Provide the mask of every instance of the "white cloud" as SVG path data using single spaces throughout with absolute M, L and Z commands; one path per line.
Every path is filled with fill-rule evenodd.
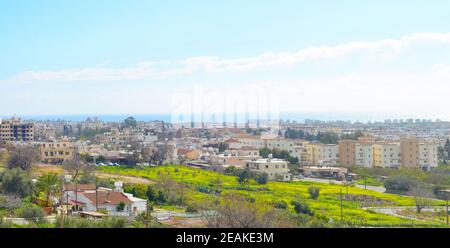
M 246 72 L 258 69 L 288 66 L 300 63 L 326 60 L 348 56 L 361 53 L 368 53 L 372 56 L 386 54 L 390 56 L 400 53 L 413 45 L 425 43 L 441 43 L 450 44 L 450 33 L 417 33 L 404 36 L 398 39 L 388 39 L 376 41 L 357 41 L 331 46 L 321 46 L 309 47 L 296 52 L 267 53 L 258 56 L 228 59 L 207 56 L 199 57 L 193 57 L 180 60 L 158 61 L 146 61 L 122 68 L 110 68 L 98 67 L 52 71 L 27 71 L 3 80 L 5 82 L 61 81 L 101 81 L 124 80 L 136 80 L 156 78 L 166 78 L 176 76 L 200 73 L 237 72 Z

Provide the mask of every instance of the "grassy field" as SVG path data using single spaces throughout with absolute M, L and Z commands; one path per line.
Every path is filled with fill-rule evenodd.
M 294 211 L 289 203 L 294 200 L 301 199 L 306 200 L 312 209 L 317 213 L 331 218 L 335 220 L 340 220 L 340 195 L 341 189 L 343 196 L 343 211 L 345 220 L 356 220 L 363 223 L 366 226 L 407 226 L 411 225 L 411 220 L 374 212 L 374 211 L 361 209 L 362 207 L 379 206 L 414 206 L 414 200 L 410 197 L 376 192 L 355 187 L 347 187 L 340 185 L 332 185 L 309 182 L 270 182 L 264 185 L 260 185 L 252 180 L 248 186 L 240 185 L 237 181 L 235 176 L 229 176 L 210 171 L 181 166 L 162 166 L 140 169 L 131 169 L 119 167 L 98 167 L 99 171 L 115 174 L 141 177 L 156 181 L 160 179 L 161 175 L 165 175 L 179 182 L 189 186 L 190 190 L 187 192 L 191 200 L 198 201 L 212 197 L 208 194 L 202 193 L 195 189 L 206 188 L 219 187 L 216 182 L 221 181 L 220 187 L 223 192 L 234 192 L 243 193 L 263 204 L 274 204 L 275 202 L 284 201 L 290 205 L 290 211 Z M 308 189 L 311 186 L 321 187 L 319 199 L 315 200 L 310 199 Z M 419 223 L 415 221 L 415 225 L 426 226 L 442 226 L 444 222 L 424 220 Z M 434 201 L 434 204 L 442 204 L 442 202 Z
M 7 165 L 7 163 L 9 159 L 9 155 L 8 152 L 4 151 L 1 151 L 0 154 L 0 173 Z

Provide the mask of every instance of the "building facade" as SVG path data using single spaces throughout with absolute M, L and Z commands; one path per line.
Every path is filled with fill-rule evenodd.
M 246 162 L 246 167 L 252 171 L 258 173 L 267 173 L 269 180 L 276 180 L 289 181 L 292 179 L 289 170 L 287 161 L 280 159 L 276 159 L 268 158 L 266 159 L 257 159 L 251 160 Z
M 313 143 L 306 145 L 307 157 L 306 161 L 307 161 L 309 165 L 317 165 L 321 166 L 328 165 L 333 165 L 331 166 L 337 165 L 339 158 L 339 149 L 338 145 L 330 144 Z
M 402 138 L 401 141 L 401 158 L 402 166 L 424 170 L 430 170 L 438 166 L 438 141 L 434 140 L 428 140 L 413 138 Z
M 374 167 L 391 168 L 398 168 L 401 164 L 401 148 L 400 143 L 396 142 L 380 142 L 373 145 L 373 149 L 374 155 L 373 154 L 374 162 Z
M 40 161 L 45 162 L 43 163 L 59 164 L 69 160 L 73 159 L 75 155 L 75 147 L 73 143 L 68 140 L 64 139 L 63 140 L 50 142 L 43 142 L 39 144 L 39 153 Z
M 32 123 L 23 123 L 21 119 L 11 118 L 13 119 L 8 120 L 0 121 L 0 141 L 8 141 L 29 142 L 33 142 L 34 140 L 34 124 Z

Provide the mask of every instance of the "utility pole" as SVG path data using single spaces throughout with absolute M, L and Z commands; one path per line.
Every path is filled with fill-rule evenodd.
M 64 175 L 62 175 L 60 179 L 60 211 L 61 219 L 60 228 L 64 228 L 64 213 L 63 209 L 64 193 Z
M 349 192 L 348 191 L 349 187 L 349 183 L 347 181 L 346 186 L 346 198 L 348 201 Z
M 343 220 L 343 208 L 342 193 L 342 188 L 340 188 L 340 209 L 341 219 L 341 223 Z
M 98 212 L 98 192 L 97 183 L 95 186 L 96 200 L 96 212 Z
M 446 219 L 447 227 L 449 227 L 449 209 L 448 200 L 448 196 L 447 194 L 446 201 Z
M 365 170 L 364 177 L 364 185 L 366 191 L 367 189 L 367 173 Z
M 148 226 L 149 218 L 149 201 L 147 198 L 146 203 L 146 207 L 145 222 L 145 228 L 148 228 L 149 224 Z

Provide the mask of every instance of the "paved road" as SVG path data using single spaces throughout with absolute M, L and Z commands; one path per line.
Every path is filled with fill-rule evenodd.
M 345 183 L 345 181 L 341 181 L 325 179 L 315 178 L 305 178 L 300 180 L 301 181 L 305 181 L 323 183 L 328 184 L 331 182 L 337 184 L 341 184 Z M 368 184 L 367 189 L 368 190 L 370 190 L 382 193 L 383 193 L 387 190 L 384 187 L 380 186 L 369 186 Z M 365 185 L 355 184 L 357 187 L 362 188 L 364 189 L 365 187 L 363 186 Z
M 397 213 L 399 212 L 406 209 L 411 209 L 416 210 L 416 206 L 404 206 L 402 207 L 370 207 L 364 208 L 362 209 L 372 210 L 376 212 L 392 215 L 398 217 L 406 218 L 409 219 L 413 220 L 422 221 L 421 220 L 411 216 L 403 215 Z M 446 209 L 442 206 L 436 206 L 432 207 L 429 207 L 422 209 L 422 212 L 434 212 L 444 210 Z

